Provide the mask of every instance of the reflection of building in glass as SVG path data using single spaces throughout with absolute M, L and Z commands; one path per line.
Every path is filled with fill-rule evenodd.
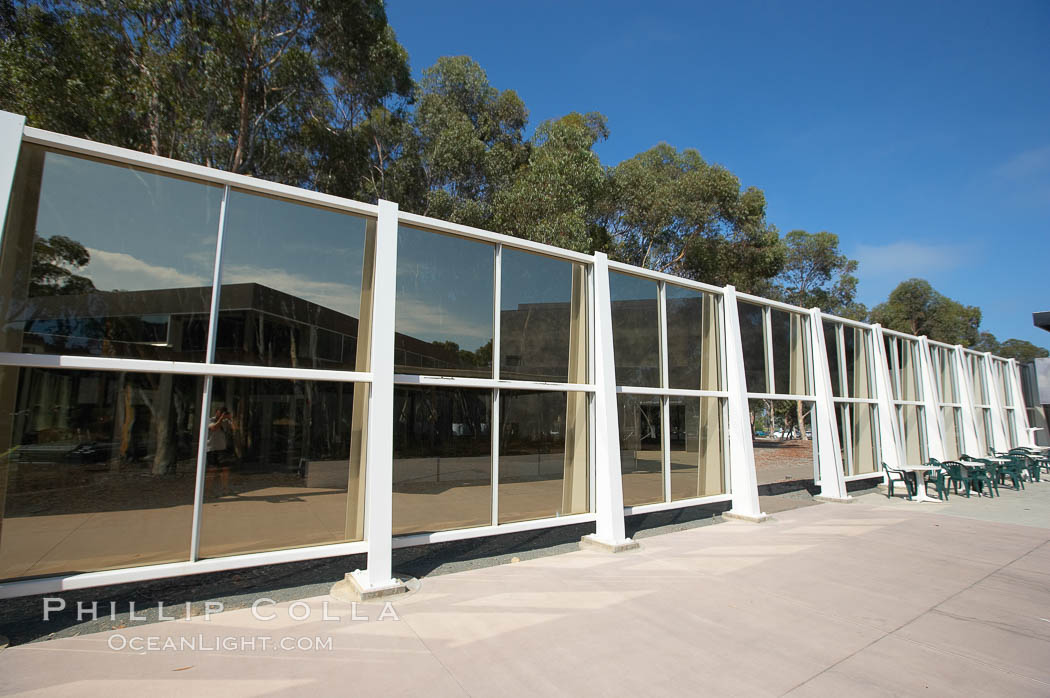
M 728 501 L 744 516 L 761 516 L 757 485 L 818 472 L 822 494 L 845 496 L 845 479 L 879 478 L 879 466 L 1017 446 L 1040 418 L 1034 372 L 1026 367 L 1023 386 L 1011 362 L 866 325 L 565 250 L 531 244 L 397 211 L 388 201 L 370 206 L 34 131 L 29 139 L 3 114 L 0 135 L 21 146 L 0 150 L 0 164 L 15 169 L 0 248 L 0 597 L 17 587 L 2 582 L 42 576 L 54 590 L 82 572 L 78 584 L 109 583 L 120 568 L 140 579 L 212 568 L 368 552 L 371 582 L 390 579 L 388 546 L 595 522 L 622 546 L 623 516 Z M 366 517 L 373 532 L 392 522 L 397 543 L 382 533 L 365 542 Z M 765 468 L 773 451 L 790 456 L 787 469 Z M 382 486 L 365 488 L 371 462 Z

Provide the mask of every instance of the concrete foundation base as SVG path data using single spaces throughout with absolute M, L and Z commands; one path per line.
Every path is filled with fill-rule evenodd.
M 752 515 L 737 513 L 730 511 L 721 513 L 724 518 L 744 521 L 752 523 L 761 523 L 769 521 L 773 518 L 772 517 L 763 513 L 756 516 Z
M 391 579 L 389 584 L 368 587 L 364 578 L 365 572 L 357 569 L 354 573 L 347 573 L 342 581 L 338 582 L 332 587 L 330 594 L 338 600 L 350 602 L 362 602 L 405 593 L 409 590 L 405 582 L 399 579 Z
M 855 498 L 847 495 L 846 497 L 836 497 L 821 495 L 816 495 L 812 498 L 816 501 L 828 503 L 849 504 L 856 502 Z
M 596 537 L 592 534 L 581 537 L 580 544 L 580 548 L 587 548 L 612 553 L 619 553 L 640 549 L 640 544 L 632 539 L 628 538 L 618 543 L 612 543 Z

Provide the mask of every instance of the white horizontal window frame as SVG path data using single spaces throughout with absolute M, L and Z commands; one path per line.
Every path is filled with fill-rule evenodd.
M 61 576 L 52 576 L 11 581 L 0 584 L 0 600 L 38 594 L 59 592 L 119 584 L 123 584 L 277 564 L 360 554 L 366 551 L 365 540 L 345 543 L 288 548 L 272 551 L 206 558 L 195 561 L 184 561 L 136 566 Z
M 259 366 L 240 364 L 228 364 L 163 361 L 88 356 L 15 353 L 0 352 L 0 365 L 37 368 L 173 374 L 204 376 L 337 382 L 352 382 L 371 383 L 373 373 L 338 370 Z
M 24 142 L 74 154 L 92 157 L 118 164 L 128 165 L 218 185 L 229 186 L 238 190 L 269 195 L 375 219 L 378 214 L 378 206 L 246 176 L 86 140 L 26 126 L 23 137 Z
M 404 374 L 394 374 L 394 385 L 432 387 L 491 389 L 501 389 L 531 391 L 568 392 L 580 392 L 593 393 L 596 389 L 595 384 L 587 384 L 523 381 L 507 380 L 492 378 L 457 377 L 451 376 Z

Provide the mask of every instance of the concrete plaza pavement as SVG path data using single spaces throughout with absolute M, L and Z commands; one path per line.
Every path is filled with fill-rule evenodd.
M 952 497 L 949 503 L 913 503 L 869 493 L 850 505 L 823 504 L 777 513 L 772 521 L 758 525 L 735 521 L 645 538 L 638 552 L 611 555 L 588 550 L 423 579 L 419 590 L 392 602 L 397 618 L 381 617 L 383 604 L 360 604 L 352 621 L 350 606 L 322 597 L 261 609 L 274 620 L 260 621 L 248 609 L 18 646 L 0 652 L 0 693 L 28 695 L 119 695 L 147 690 L 151 696 L 184 695 L 274 696 L 279 695 L 622 695 L 691 694 L 763 696 L 882 696 L 889 695 L 1050 696 L 1050 481 L 1019 492 L 1003 489 L 1000 499 Z M 244 645 L 243 638 L 264 637 L 311 641 L 331 637 L 331 649 L 277 651 Z M 112 647 L 153 637 L 156 645 L 189 638 L 211 649 L 234 637 L 235 649 L 137 651 Z M 321 618 L 325 601 L 338 622 Z

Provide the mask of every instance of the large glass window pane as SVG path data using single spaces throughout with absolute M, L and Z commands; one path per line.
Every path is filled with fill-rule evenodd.
M 589 509 L 588 478 L 589 461 L 588 454 L 587 397 L 585 393 L 543 392 L 503 390 L 500 395 L 500 434 L 498 494 L 500 523 L 551 517 L 585 512 Z
M 869 403 L 854 403 L 850 406 L 852 420 L 851 427 L 853 466 L 852 470 L 853 474 L 861 474 L 877 472 L 881 468 L 876 439 L 877 427 L 875 406 Z
M 892 395 L 894 400 L 901 400 L 900 391 L 900 381 L 898 345 L 896 338 L 884 334 L 884 339 L 885 357 L 887 369 L 890 379 Z
M 942 418 L 945 429 L 945 433 L 944 446 L 947 460 L 957 460 L 961 457 L 962 449 L 960 422 L 960 417 L 961 409 L 953 407 L 942 407 Z
M 838 344 L 838 324 L 824 321 L 823 326 L 826 353 L 833 394 L 836 397 L 843 397 L 843 389 L 840 374 Z
M 771 312 L 772 345 L 775 383 L 775 393 L 805 395 L 810 394 L 808 374 L 807 355 L 808 342 L 805 330 L 805 319 L 797 313 L 791 313 L 774 308 Z
M 904 441 L 904 455 L 906 464 L 915 465 L 924 464 L 927 458 L 925 426 L 924 421 L 924 411 L 922 407 L 914 405 L 905 405 L 897 407 L 900 420 L 900 428 Z
M 719 328 L 717 313 L 717 299 L 713 295 L 667 283 L 666 287 L 668 350 L 668 379 L 670 388 L 716 390 L 720 389 Z
M 219 211 L 222 194 L 220 187 L 64 154 L 25 144 L 20 157 L 0 263 L 0 319 L 3 323 L 0 351 L 188 361 L 204 361 Z
M 915 401 L 923 399 L 920 388 L 919 373 L 918 344 L 912 340 L 899 340 L 901 351 L 901 362 L 902 400 Z
M 617 398 L 619 418 L 622 482 L 624 505 L 629 506 L 664 501 L 663 485 L 661 431 L 661 410 L 660 397 L 624 394 L 619 394 Z
M 723 427 L 721 399 L 708 397 L 698 398 L 670 397 L 669 402 L 671 500 L 678 500 L 724 493 Z
M 220 362 L 270 366 L 352 370 L 368 368 L 357 364 L 356 353 L 360 318 L 370 319 L 368 296 L 362 309 L 362 280 L 365 272 L 366 218 L 233 190 L 228 198 L 222 261 L 222 280 L 216 360 Z
M 844 327 L 844 345 L 847 369 L 848 396 L 856 398 L 870 398 L 874 396 L 871 386 L 871 377 L 868 338 L 868 332 L 857 328 L 849 327 Z
M 738 310 L 742 349 L 745 371 L 746 385 L 749 392 L 763 393 L 770 391 L 767 380 L 765 332 L 762 307 L 749 303 L 738 301 Z
M 981 432 L 982 440 L 982 447 L 983 453 L 975 455 L 977 457 L 982 457 L 994 450 L 995 443 L 992 423 L 991 410 L 986 408 L 978 410 L 983 428 Z
M 622 386 L 660 387 L 660 366 L 658 296 L 657 282 L 611 271 L 610 285 L 616 383 Z
M 349 541 L 362 539 L 361 463 L 351 458 L 351 453 L 361 453 L 351 445 L 354 416 L 354 402 L 355 384 L 349 383 L 215 377 L 213 385 L 206 450 L 207 458 L 201 536 L 201 556 L 216 556 Z M 366 391 L 364 384 L 356 389 Z
M 847 476 L 851 475 L 850 449 L 848 427 L 850 419 L 850 404 L 836 404 L 835 407 L 837 432 L 839 440 L 840 452 L 842 463 L 843 474 Z
M 87 572 L 124 567 L 189 560 L 202 378 L 159 374 L 0 367 L 0 579 Z
M 952 354 L 947 350 L 941 347 L 934 347 L 937 357 L 938 379 L 941 395 L 941 401 L 946 402 L 955 403 L 960 402 L 956 389 L 952 368 L 953 360 Z
M 493 245 L 399 226 L 395 318 L 395 370 L 399 373 L 483 377 L 492 377 L 494 250 Z
M 393 531 L 395 535 L 489 525 L 491 521 L 491 390 L 396 386 L 394 403 L 393 498 Z
M 974 355 L 968 355 L 968 359 L 970 368 L 970 374 L 972 382 L 973 396 L 976 404 L 988 404 L 986 392 L 981 358 Z
M 500 374 L 501 379 L 587 383 L 587 309 L 585 268 L 581 265 L 504 247 L 501 257 Z

